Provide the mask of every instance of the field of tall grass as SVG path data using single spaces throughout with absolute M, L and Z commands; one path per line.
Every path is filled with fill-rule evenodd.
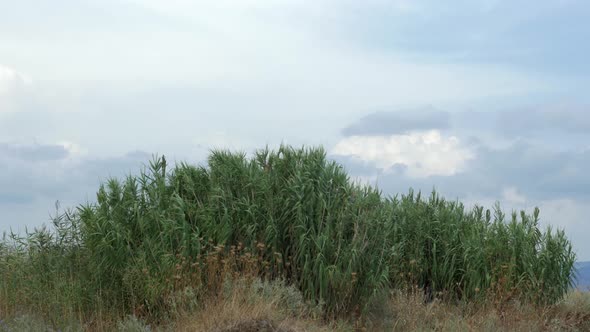
M 215 308 L 221 313 L 228 303 L 247 311 L 248 303 L 268 302 L 268 312 L 278 308 L 289 317 L 320 326 L 368 326 L 391 307 L 390 298 L 419 298 L 420 308 L 442 303 L 450 308 L 463 308 L 468 304 L 480 308 L 492 308 L 500 315 L 515 304 L 543 310 L 559 305 L 571 289 L 575 258 L 571 245 L 562 230 L 540 229 L 538 208 L 531 214 L 514 212 L 505 214 L 500 207 L 467 209 L 460 202 L 446 200 L 434 192 L 426 196 L 411 191 L 404 195 L 385 197 L 378 189 L 354 183 L 341 165 L 328 160 L 323 149 L 282 147 L 275 151 L 259 150 L 252 157 L 227 151 L 211 151 L 207 165 L 195 166 L 183 163 L 170 167 L 164 157 L 156 158 L 137 175 L 121 179 L 110 179 L 99 186 L 95 201 L 56 214 L 51 226 L 23 234 L 6 234 L 0 244 L 0 332 L 10 319 L 32 315 L 50 329 L 63 329 L 67 326 L 90 330 L 111 330 L 121 322 L 164 326 Z M 276 294 L 261 296 L 270 286 Z M 193 328 L 213 329 L 214 325 Z M 233 296 L 237 288 L 241 298 Z M 252 293 L 259 299 L 251 302 Z

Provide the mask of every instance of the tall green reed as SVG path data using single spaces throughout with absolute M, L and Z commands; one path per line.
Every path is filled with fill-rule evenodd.
M 170 168 L 164 158 L 156 158 L 136 176 L 108 180 L 99 186 L 96 202 L 84 204 L 55 218 L 52 230 L 40 229 L 20 237 L 15 235 L 0 244 L 0 272 L 4 281 L 0 287 L 4 311 L 26 307 L 52 312 L 50 306 L 56 306 L 72 315 L 126 314 L 140 307 L 152 316 L 163 316 L 168 309 L 166 299 L 181 287 L 213 287 L 222 276 L 220 271 L 205 273 L 212 265 L 229 266 L 238 274 L 250 269 L 263 279 L 283 279 L 299 288 L 307 300 L 323 304 L 326 315 L 359 312 L 376 296 L 390 289 L 428 288 L 435 295 L 450 300 L 493 299 L 500 302 L 515 298 L 535 303 L 553 303 L 562 297 L 571 285 L 575 255 L 563 231 L 540 230 L 538 208 L 530 215 L 513 213 L 508 220 L 498 205 L 490 211 L 478 206 L 468 211 L 460 202 L 446 200 L 434 192 L 428 198 L 412 191 L 403 196 L 384 197 L 378 189 L 353 183 L 342 166 L 328 159 L 323 149 L 282 146 L 276 151 L 261 149 L 249 158 L 244 154 L 220 150 L 211 152 L 206 167 L 181 163 Z M 249 264 L 227 262 L 239 251 Z

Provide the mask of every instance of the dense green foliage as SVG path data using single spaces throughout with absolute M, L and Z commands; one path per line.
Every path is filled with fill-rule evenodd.
M 539 209 L 531 215 L 513 213 L 508 219 L 497 205 L 492 211 L 477 207 L 469 211 L 459 202 L 446 200 L 433 193 L 426 198 L 412 192 L 406 195 L 384 198 L 377 189 L 353 183 L 342 166 L 328 160 L 323 149 L 295 149 L 284 146 L 277 151 L 260 150 L 250 160 L 245 154 L 215 151 L 210 154 L 207 168 L 181 164 L 168 171 L 165 158 L 156 159 L 139 176 L 129 176 L 123 182 L 112 178 L 99 187 L 97 201 L 57 216 L 52 230 L 37 230 L 23 237 L 9 236 L 0 245 L 0 310 L 8 312 L 24 308 L 73 316 L 114 310 L 121 315 L 141 308 L 150 315 L 161 314 L 170 306 L 166 296 L 188 287 L 205 288 L 214 285 L 223 272 L 252 273 L 264 279 L 283 279 L 299 288 L 306 299 L 323 305 L 326 314 L 340 314 L 362 309 L 375 296 L 388 289 L 428 288 L 437 296 L 449 300 L 491 299 L 501 301 L 516 297 L 532 303 L 553 303 L 562 297 L 571 285 L 575 256 L 563 231 L 539 230 Z

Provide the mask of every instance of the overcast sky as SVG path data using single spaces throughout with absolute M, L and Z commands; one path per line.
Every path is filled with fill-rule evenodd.
M 590 141 L 589 99 L 590 73 L 590 3 L 584 0 L 522 1 L 483 0 L 455 1 L 393 0 L 310 0 L 306 1 L 228 0 L 194 1 L 182 0 L 0 0 L 0 231 L 37 226 L 47 221 L 57 199 L 66 207 L 92 200 L 100 180 L 136 171 L 156 153 L 166 155 L 169 160 L 202 161 L 210 148 L 226 147 L 250 151 L 270 144 L 323 145 L 333 158 L 343 163 L 356 180 L 378 185 L 387 195 L 407 191 L 410 187 L 428 191 L 434 187 L 450 198 L 489 206 L 498 200 L 508 209 L 541 207 L 542 224 L 564 228 L 573 241 L 580 260 L 590 260 Z

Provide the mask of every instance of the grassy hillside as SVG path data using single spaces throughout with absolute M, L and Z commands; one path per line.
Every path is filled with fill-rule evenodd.
M 449 305 L 488 304 L 503 312 L 505 307 L 517 303 L 537 308 L 558 304 L 570 289 L 575 258 L 570 243 L 561 230 L 541 230 L 538 225 L 539 211 L 505 214 L 498 205 L 491 210 L 478 207 L 468 211 L 460 202 L 446 200 L 434 192 L 426 197 L 411 191 L 405 195 L 386 198 L 375 188 L 353 184 L 341 166 L 328 160 L 323 149 L 299 149 L 283 146 L 278 151 L 260 150 L 252 158 L 226 151 L 212 151 L 206 167 L 180 164 L 170 170 L 164 158 L 156 159 L 138 176 L 107 180 L 98 190 L 97 201 L 57 215 L 51 229 L 39 229 L 23 236 L 7 236 L 0 245 L 0 312 L 4 318 L 34 313 L 55 328 L 76 321 L 83 326 L 96 328 L 131 315 L 152 324 L 163 325 L 188 313 L 202 311 L 234 288 L 226 286 L 242 281 L 248 290 L 255 282 L 269 283 L 280 282 L 300 296 L 306 309 L 296 309 L 296 316 L 335 322 L 343 318 L 358 322 L 369 321 L 372 314 L 384 309 L 392 292 L 420 297 L 423 302 L 440 301 Z

